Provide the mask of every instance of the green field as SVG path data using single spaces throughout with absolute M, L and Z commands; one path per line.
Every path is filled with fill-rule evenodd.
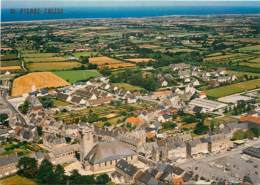
M 114 85 L 120 88 L 122 88 L 128 91 L 136 91 L 145 90 L 143 88 L 136 86 L 130 85 L 132 84 L 124 83 L 114 83 Z
M 244 91 L 249 90 L 255 89 L 260 87 L 260 79 L 255 79 L 257 80 L 252 80 L 244 82 L 242 82 L 230 85 L 224 86 L 217 88 L 211 89 L 206 91 L 207 96 L 208 96 L 212 97 L 217 98 L 233 94 L 238 93 L 240 93 Z
M 256 45 L 254 46 L 250 46 L 244 47 L 239 49 L 239 51 L 244 52 L 256 52 L 254 51 L 259 52 L 260 50 L 260 45 Z
M 23 177 L 22 177 L 18 175 L 14 175 L 14 176 L 7 177 L 3 179 L 0 180 L 0 185 L 37 185 L 37 183 L 30 179 Z
M 71 71 L 57 71 L 53 73 L 55 74 L 67 81 L 71 83 L 74 83 L 80 81 L 84 81 L 94 77 L 102 76 L 101 75 L 97 70 L 73 70 Z
M 260 77 L 260 73 L 253 73 L 247 72 L 233 71 L 226 71 L 229 73 L 227 74 L 234 75 L 239 78 L 240 77 L 244 77 L 246 74 L 249 78 L 250 76 L 255 77 Z
M 78 58 L 82 57 L 80 56 L 85 57 L 93 57 L 98 55 L 98 52 L 89 52 L 86 51 L 82 52 L 77 52 L 73 53 L 74 56 Z
M 56 53 L 28 53 L 21 55 L 25 58 L 39 58 L 52 57 L 58 54 Z

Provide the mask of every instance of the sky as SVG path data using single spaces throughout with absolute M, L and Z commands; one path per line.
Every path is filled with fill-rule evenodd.
M 67 7 L 100 6 L 155 6 L 211 6 L 215 5 L 220 6 L 260 6 L 260 0 L 254 0 L 256 1 L 248 0 L 239 0 L 241 1 L 233 0 L 192 0 L 194 1 L 186 0 L 1 0 L 2 8 L 30 8 L 53 7 Z

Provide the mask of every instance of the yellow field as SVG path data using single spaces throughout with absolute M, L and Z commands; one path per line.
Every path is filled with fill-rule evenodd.
M 50 72 L 33 72 L 35 73 L 30 73 L 26 75 L 22 76 L 19 77 L 14 80 L 11 95 L 14 96 L 19 96 L 25 93 L 29 93 L 43 88 L 58 87 L 70 85 L 70 84 L 61 78 Z
M 133 67 L 136 65 L 134 64 L 128 63 L 115 59 L 104 56 L 100 57 L 97 57 L 89 58 L 89 61 L 90 63 L 98 65 L 99 68 L 102 68 L 106 66 L 110 68 L 111 69 L 122 68 Z
M 0 67 L 0 71 L 17 71 L 21 70 L 21 67 L 19 66 L 7 66 L 5 67 Z
M 28 67 L 30 71 L 45 71 L 62 70 L 71 69 L 75 67 L 79 67 L 81 64 L 78 62 L 51 62 L 53 63 L 47 62 L 43 62 L 39 63 L 31 63 L 27 64 L 27 68 Z
M 128 61 L 136 63 L 144 63 L 156 61 L 154 59 L 150 58 L 134 58 L 132 59 L 125 59 Z

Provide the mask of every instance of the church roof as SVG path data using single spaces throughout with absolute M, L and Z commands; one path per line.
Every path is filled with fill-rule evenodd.
M 122 142 L 118 141 L 112 141 L 114 142 L 109 142 L 97 143 L 86 156 L 85 159 L 87 161 L 91 164 L 96 164 L 101 163 L 107 161 L 122 159 L 123 158 L 132 155 L 136 153 L 134 151 L 130 149 L 128 145 Z

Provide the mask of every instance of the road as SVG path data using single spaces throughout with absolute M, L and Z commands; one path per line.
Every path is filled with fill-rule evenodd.
M 25 119 L 21 114 L 20 112 L 15 109 L 11 103 L 7 100 L 5 96 L 1 96 L 0 99 L 1 97 L 1 101 L 5 102 L 5 103 L 12 112 L 23 125 L 27 125 L 27 123 Z

